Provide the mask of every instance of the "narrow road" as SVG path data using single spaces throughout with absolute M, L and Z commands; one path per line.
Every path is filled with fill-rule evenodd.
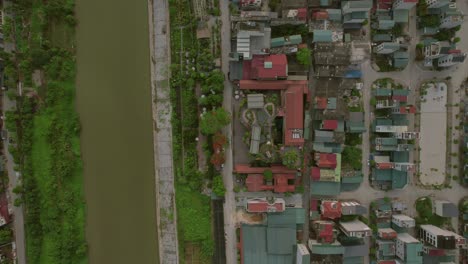
M 23 206 L 18 206 L 20 207 L 13 206 L 13 218 L 14 236 L 16 247 L 16 255 L 18 264 L 26 264 L 25 239 L 24 217 Z M 21 179 L 17 175 L 16 171 L 14 171 L 14 163 L 12 155 L 8 151 L 9 143 L 7 138 L 4 142 L 4 150 L 6 161 L 6 167 L 5 169 L 8 174 L 9 180 L 8 190 L 9 200 L 12 204 L 17 197 L 16 194 L 12 192 L 12 189 L 21 183 Z M 15 109 L 16 105 L 15 101 L 10 101 L 5 94 L 3 97 L 3 112 Z
M 233 155 L 232 140 L 230 140 L 228 145 L 225 150 L 226 155 L 226 159 L 223 170 L 223 179 L 226 190 L 225 196 L 224 213 L 224 222 L 226 237 L 226 264 L 237 264 L 236 229 L 236 223 L 235 216 L 236 208 L 235 197 L 233 187 L 233 177 L 232 173 L 233 169 Z M 233 115 L 232 100 L 233 94 L 232 85 L 228 79 L 229 65 L 229 54 L 231 51 L 231 37 L 229 4 L 230 2 L 226 0 L 220 0 L 221 19 L 222 23 L 221 28 L 221 52 L 222 56 L 221 60 L 222 64 L 222 70 L 225 76 L 224 98 L 223 107 Z M 232 139 L 233 126 L 231 122 L 223 131 L 228 139 Z

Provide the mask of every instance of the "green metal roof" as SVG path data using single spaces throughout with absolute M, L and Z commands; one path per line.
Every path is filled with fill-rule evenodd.
M 342 19 L 342 13 L 341 9 L 326 9 L 326 10 L 328 14 L 329 20 L 334 21 L 338 21 L 339 23 Z
M 285 38 L 283 37 L 280 37 L 276 38 L 272 38 L 271 41 L 271 46 L 272 48 L 277 47 L 283 46 L 285 43 Z
M 268 213 L 267 224 L 268 222 L 268 227 L 284 227 L 295 226 L 298 224 L 304 224 L 305 220 L 305 213 L 304 208 L 287 208 L 284 212 L 280 213 Z
M 347 257 L 343 258 L 343 264 L 363 264 L 364 262 L 364 258 L 359 256 L 355 257 Z
M 392 95 L 392 91 L 391 89 L 383 88 L 379 88 L 375 89 L 373 93 L 375 97 L 376 96 L 390 96 Z
M 381 30 L 387 30 L 392 29 L 395 25 L 395 21 L 393 20 L 379 20 L 378 25 L 378 29 Z
M 377 243 L 378 247 L 379 255 L 387 257 L 390 256 L 394 256 L 395 254 L 395 242 L 391 241 L 385 241 L 379 240 Z
M 403 9 L 394 9 L 393 12 L 393 20 L 397 23 L 408 23 L 409 19 L 409 10 Z
M 382 170 L 374 168 L 372 171 L 373 178 L 377 181 L 391 181 L 392 179 L 392 171 L 390 170 Z
M 242 241 L 244 264 L 268 264 L 268 257 L 266 249 L 267 248 L 266 241 L 266 227 L 259 225 L 247 225 L 243 224 L 242 227 Z
M 313 145 L 313 150 L 318 152 L 327 153 L 340 153 L 342 152 L 342 148 L 341 144 L 337 143 L 323 142 L 314 142 Z
M 342 245 L 324 244 L 319 244 L 315 245 L 316 244 L 312 245 L 311 252 L 315 254 L 322 255 L 340 255 L 344 254 L 344 248 Z
M 363 122 L 359 122 L 347 121 L 346 123 L 348 132 L 351 133 L 361 133 L 366 131 L 365 123 Z
M 313 42 L 332 42 L 332 31 L 330 30 L 314 30 L 313 33 Z
M 302 36 L 300 35 L 293 35 L 289 36 L 289 41 L 291 45 L 296 45 L 302 43 Z
M 407 89 L 395 89 L 391 91 L 394 96 L 408 96 L 409 94 L 409 90 Z M 409 55 L 407 52 L 406 54 L 409 56 Z M 394 53 L 398 53 L 400 52 L 396 52 Z
M 393 152 L 391 153 L 392 161 L 395 162 L 409 162 L 409 152 L 404 151 L 401 151 L 397 152 Z
M 383 118 L 378 118 L 374 120 L 374 121 L 377 126 L 384 125 L 391 125 L 393 124 L 391 119 Z
M 320 6 L 329 6 L 330 4 L 330 0 L 320 0 Z
M 408 183 L 408 179 L 407 172 L 404 171 L 392 170 L 392 189 L 400 189 L 404 188 L 407 184 Z
M 293 254 L 293 248 L 296 243 L 296 228 L 271 227 L 267 227 L 267 250 L 268 254 L 282 255 L 289 254 Z
M 398 143 L 398 139 L 394 138 L 380 138 L 380 144 L 383 145 L 391 145 L 396 146 Z M 376 140 L 376 145 L 377 143 L 377 138 Z
M 341 178 L 342 183 L 361 183 L 363 181 L 363 177 L 362 174 L 358 174 L 354 176 L 350 176 L 342 177 Z
M 375 34 L 372 39 L 375 42 L 379 42 L 390 41 L 392 40 L 392 36 L 389 34 Z
M 340 192 L 340 182 L 328 182 L 312 181 L 311 184 L 311 195 L 322 196 L 335 196 L 339 194 Z

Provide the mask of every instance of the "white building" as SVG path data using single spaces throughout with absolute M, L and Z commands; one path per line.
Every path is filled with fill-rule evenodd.
M 309 264 L 310 262 L 310 255 L 309 251 L 305 245 L 303 244 L 299 244 L 297 245 L 296 264 Z
M 431 225 L 421 225 L 419 235 L 420 235 L 420 239 L 430 245 L 440 249 L 449 249 L 462 248 L 466 248 L 466 241 L 464 237 L 457 234 L 451 231 L 445 230 L 435 226 Z
M 393 215 L 392 216 L 392 223 L 400 227 L 405 228 L 410 228 L 415 227 L 415 220 L 412 218 L 406 215 L 400 214 L 395 214 Z
M 458 26 L 462 24 L 463 22 L 463 15 L 459 14 L 461 15 L 450 15 L 443 18 L 441 20 L 439 28 L 446 29 L 450 29 Z
M 341 222 L 339 223 L 340 227 L 340 229 L 346 236 L 350 237 L 354 237 L 361 238 L 371 236 L 371 230 L 367 225 L 362 222 L 358 220 L 352 220 L 354 221 L 345 222 Z
M 405 261 L 402 263 L 406 263 L 406 261 L 411 260 L 411 263 L 422 263 L 422 257 L 423 247 L 420 241 L 413 237 L 407 233 L 399 233 L 396 240 L 396 255 L 400 260 Z

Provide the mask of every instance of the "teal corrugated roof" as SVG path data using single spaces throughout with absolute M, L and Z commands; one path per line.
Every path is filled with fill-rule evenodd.
M 404 188 L 407 184 L 408 180 L 407 172 L 402 171 L 392 170 L 392 189 L 400 189 Z
M 372 40 L 375 42 L 379 42 L 390 41 L 392 40 L 392 36 L 389 34 L 374 34 Z
M 409 63 L 409 59 L 408 58 L 404 59 L 400 59 L 394 58 L 393 61 L 393 67 L 400 69 L 401 69 L 405 68 L 408 64 Z
M 242 241 L 244 264 L 268 264 L 268 258 L 266 250 L 267 247 L 266 242 L 266 227 L 259 225 L 242 225 Z
M 347 129 L 349 133 L 361 133 L 366 131 L 365 123 L 363 122 L 356 122 L 348 121 L 346 122 L 347 126 Z
M 382 170 L 374 168 L 372 171 L 373 178 L 377 181 L 391 181 L 392 179 L 392 174 L 391 170 Z
M 378 118 L 374 120 L 374 121 L 377 126 L 384 125 L 382 126 L 388 125 L 392 125 L 392 121 L 391 119 L 383 118 Z
M 404 151 L 401 151 L 397 152 L 393 152 L 391 153 L 392 161 L 395 162 L 409 162 L 409 152 Z
M 268 213 L 267 224 L 268 222 L 268 227 L 284 227 L 295 226 L 298 224 L 303 224 L 305 221 L 305 213 L 304 208 L 287 208 L 284 212 L 280 213 Z
M 332 31 L 330 30 L 314 30 L 313 33 L 313 42 L 332 42 Z
M 344 247 L 340 245 L 320 244 L 316 244 L 318 245 L 312 245 L 311 252 L 315 254 L 322 255 L 342 255 L 344 252 Z
M 330 4 L 330 0 L 320 0 L 320 6 L 329 6 Z
M 405 259 L 406 263 L 420 263 L 422 264 L 423 262 L 422 254 L 419 254 L 423 251 L 422 248 L 423 247 L 421 243 L 409 243 L 411 244 L 406 244 L 406 254 Z
M 272 48 L 277 47 L 283 46 L 285 43 L 285 38 L 283 37 L 280 37 L 276 38 L 272 38 L 271 41 L 271 46 Z
M 380 144 L 383 145 L 391 145 L 396 146 L 398 144 L 398 140 L 395 138 L 379 138 Z M 379 139 L 376 139 L 376 143 L 377 145 L 377 140 Z
M 344 183 L 361 183 L 363 181 L 363 177 L 361 173 L 360 175 L 351 176 L 343 177 L 341 179 L 343 184 Z
M 302 36 L 300 35 L 291 35 L 293 36 L 289 36 L 289 41 L 291 45 L 296 45 L 302 43 Z
M 363 264 L 364 262 L 364 258 L 362 257 L 346 257 L 344 258 L 343 259 L 343 264 Z
M 311 195 L 322 196 L 335 196 L 339 194 L 340 192 L 340 183 L 338 182 L 327 182 L 313 181 L 315 182 L 311 182 Z
M 392 95 L 392 91 L 391 89 L 383 88 L 379 88 L 375 89 L 373 93 L 375 97 L 376 96 L 390 96 Z
M 328 14 L 329 20 L 333 21 L 337 21 L 340 22 L 342 18 L 342 13 L 341 9 L 326 9 L 326 10 Z
M 395 21 L 393 20 L 380 20 L 378 23 L 378 29 L 381 30 L 387 30 L 392 29 L 395 25 Z
M 267 227 L 267 254 L 281 255 L 292 254 L 293 252 L 293 248 L 296 243 L 296 228 L 271 227 Z
M 396 89 L 392 90 L 392 95 L 397 96 L 408 96 L 409 94 L 409 90 L 407 89 Z
M 394 9 L 393 12 L 393 20 L 397 23 L 408 23 L 409 19 L 409 10 L 403 9 Z

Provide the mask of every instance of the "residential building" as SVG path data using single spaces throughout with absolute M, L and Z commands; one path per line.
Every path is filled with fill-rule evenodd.
M 397 235 L 396 244 L 396 255 L 399 259 L 405 263 L 410 264 L 423 264 L 422 260 L 423 250 L 423 246 L 420 241 L 416 239 L 407 233 L 401 233 Z
M 406 203 L 399 201 L 392 201 L 392 211 L 401 212 L 407 209 L 407 207 Z
M 284 141 L 284 146 L 303 146 L 305 141 L 304 136 L 304 100 L 309 91 L 307 84 L 307 81 L 299 80 L 287 80 L 267 81 L 245 80 L 239 80 L 239 88 L 242 90 L 281 90 L 283 91 L 281 110 L 278 115 L 278 116 L 283 118 L 284 123 L 283 127 Z
M 237 33 L 236 46 L 236 53 L 242 56 L 242 60 L 248 60 L 252 59 L 253 55 L 265 55 L 266 53 L 265 51 L 270 48 L 271 33 L 271 29 L 268 27 L 263 27 L 265 28 L 254 30 L 241 30 Z
M 302 228 L 305 220 L 304 208 L 287 208 L 283 213 L 268 213 L 266 223 L 262 224 L 242 224 L 240 232 L 240 241 L 239 248 L 242 264 L 259 264 L 282 263 L 293 263 L 295 256 L 297 256 L 297 250 L 302 250 L 297 245 L 297 230 Z
M 385 240 L 392 240 L 396 238 L 397 237 L 397 233 L 394 229 L 390 228 L 379 228 L 377 233 L 379 238 Z
M 312 42 L 314 43 L 319 42 L 331 43 L 333 40 L 333 32 L 330 30 L 314 30 L 313 33 L 313 38 Z
M 376 240 L 375 244 L 376 244 L 377 247 L 375 252 L 376 256 L 376 259 L 380 260 L 389 259 L 393 259 L 395 256 L 396 251 L 395 242 L 392 240 Z
M 355 201 L 341 201 L 341 209 L 342 215 L 362 215 L 367 214 L 367 207 L 366 207 Z
M 298 8 L 296 9 L 287 9 L 283 10 L 282 14 L 282 18 L 285 19 L 289 19 L 299 21 L 305 21 L 307 17 L 307 8 Z
M 284 199 L 280 198 L 274 198 L 273 200 L 269 200 L 266 198 L 256 198 L 252 199 L 248 199 L 246 203 L 246 211 L 250 213 L 256 213 L 277 212 L 281 212 L 285 211 L 285 203 Z
M 466 242 L 465 238 L 451 231 L 445 230 L 435 226 L 431 225 L 421 225 L 419 232 L 420 239 L 426 243 L 436 248 L 445 249 L 466 248 Z
M 352 1 L 343 1 L 341 4 L 341 8 L 342 10 L 344 27 L 353 27 L 355 24 L 355 27 L 360 27 L 365 20 L 369 18 L 369 11 L 372 7 L 372 1 L 366 0 L 356 0 Z
M 392 59 L 393 67 L 400 69 L 403 69 L 408 65 L 409 61 L 409 52 L 405 51 L 397 51 L 392 54 L 393 60 Z
M 299 244 L 297 245 L 296 264 L 310 264 L 310 253 L 306 246 L 303 244 Z
M 335 242 L 337 237 L 337 231 L 334 227 L 334 222 L 328 221 L 318 220 L 320 221 L 313 221 L 312 226 L 314 233 L 315 242 L 323 244 L 331 244 Z
M 296 175 L 294 174 L 273 174 L 273 184 L 269 184 L 265 182 L 264 175 L 262 174 L 248 174 L 245 184 L 246 182 L 247 191 L 252 192 L 267 191 L 271 191 L 279 193 L 294 192 L 296 187 L 295 185 Z
M 423 52 L 426 59 L 435 59 L 443 56 L 449 54 L 450 50 L 452 50 L 455 48 L 447 41 L 438 41 L 434 39 L 425 39 L 423 43 L 424 47 Z
M 333 153 L 315 153 L 314 156 L 315 162 L 316 160 L 316 165 L 321 168 L 326 168 L 335 169 L 337 166 L 337 154 Z
M 412 218 L 406 215 L 400 214 L 393 214 L 392 217 L 392 223 L 397 226 L 403 228 L 411 228 L 415 227 L 415 220 Z
M 282 54 L 274 54 L 270 55 L 253 55 L 252 60 L 248 61 L 244 61 L 243 70 L 243 76 L 244 80 L 277 80 L 286 79 L 288 75 L 288 65 L 286 55 Z
M 346 236 L 351 237 L 361 238 L 369 236 L 371 236 L 371 230 L 367 225 L 362 222 L 358 220 L 352 220 L 354 221 L 345 222 L 341 222 L 339 223 L 340 227 L 340 229 Z
M 390 54 L 395 52 L 399 50 L 400 48 L 400 44 L 395 42 L 384 42 L 380 44 L 374 49 L 374 51 L 375 53 L 380 54 Z
M 351 133 L 363 133 L 367 130 L 364 121 L 364 113 L 362 112 L 350 112 L 349 116 L 349 120 L 346 121 L 346 132 Z
M 438 215 L 442 217 L 458 217 L 458 213 L 459 215 L 458 209 L 456 205 L 448 201 L 440 200 L 435 200 L 433 204 L 433 212 L 437 215 Z
M 464 62 L 465 58 L 466 60 L 467 53 L 461 53 L 461 51 L 457 50 L 458 51 L 454 51 L 454 53 L 438 58 L 437 65 L 439 67 L 450 67 Z
M 458 12 L 453 14 L 447 15 L 443 18 L 441 20 L 439 28 L 444 29 L 450 29 L 458 26 L 462 24 L 463 22 L 463 14 L 460 13 L 462 12 Z
M 393 9 L 396 10 L 403 9 L 408 10 L 412 9 L 416 5 L 418 1 L 416 0 L 397 0 L 393 2 Z
M 337 219 L 341 217 L 342 211 L 342 207 L 340 202 L 332 200 L 325 200 L 323 201 L 322 201 L 320 206 L 321 212 L 321 214 L 323 218 L 332 219 Z
M 262 1 L 260 0 L 240 0 L 240 6 L 243 8 L 257 8 L 261 7 Z
M 292 35 L 292 36 L 273 38 L 271 40 L 271 48 L 282 47 L 282 46 L 297 45 L 302 43 L 302 39 L 301 35 Z

